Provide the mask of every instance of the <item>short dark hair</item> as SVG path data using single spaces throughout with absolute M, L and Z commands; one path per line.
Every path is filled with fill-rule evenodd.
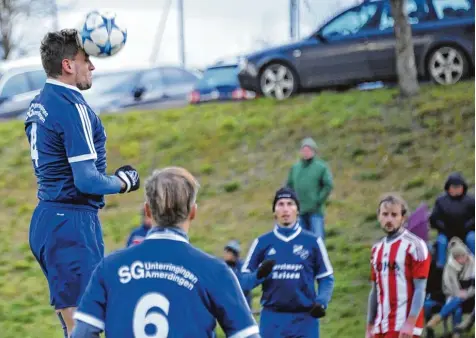
M 73 60 L 82 48 L 79 38 L 78 31 L 74 29 L 62 29 L 64 30 L 53 32 L 48 32 L 44 37 L 41 43 L 40 52 L 42 64 L 46 74 L 49 77 L 56 78 L 62 75 L 62 61 L 65 59 L 69 59 Z
M 384 195 L 383 195 L 380 200 L 378 206 L 377 213 L 379 215 L 382 204 L 387 203 L 401 206 L 401 214 L 402 216 L 406 216 L 409 210 L 407 202 L 400 196 L 397 194 L 393 193 L 389 193 Z

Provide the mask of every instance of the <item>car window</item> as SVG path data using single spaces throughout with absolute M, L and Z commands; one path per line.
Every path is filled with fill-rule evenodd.
M 169 85 L 192 83 L 196 81 L 197 79 L 195 76 L 188 72 L 182 69 L 176 68 L 163 68 L 162 70 L 163 80 L 164 84 Z
M 91 89 L 88 90 L 88 94 L 130 94 L 134 87 L 134 79 L 136 75 L 136 71 L 123 71 L 125 72 L 112 73 L 99 75 L 96 79 L 93 74 L 93 83 Z
M 35 71 L 31 71 L 27 73 L 30 80 L 31 90 L 37 90 L 42 89 L 44 85 L 46 80 L 46 74 L 44 70 L 37 70 Z
M 0 97 L 12 97 L 10 96 L 18 95 L 24 93 L 29 92 L 30 90 L 27 78 L 25 74 L 21 73 L 13 76 L 7 80 L 0 94 Z
M 433 0 L 433 6 L 437 15 L 438 19 L 450 19 L 466 17 L 474 17 L 474 8 L 473 1 L 469 0 Z
M 327 24 L 321 31 L 322 35 L 327 38 L 335 36 L 346 36 L 355 34 L 367 28 L 367 27 L 371 21 L 375 16 L 378 8 L 376 3 L 369 3 L 349 10 Z
M 409 23 L 413 25 L 423 22 L 429 19 L 429 9 L 427 4 L 425 0 L 406 0 L 406 9 Z M 379 29 L 383 30 L 391 28 L 393 29 L 394 24 L 394 20 L 393 16 L 391 12 L 391 7 L 389 2 L 386 2 L 382 11 L 381 20 L 379 25 Z
M 221 86 L 238 86 L 239 84 L 237 74 L 237 66 L 229 67 L 212 68 L 205 71 L 202 78 L 199 81 L 197 85 L 198 88 L 207 88 Z
M 154 69 L 144 72 L 140 81 L 141 86 L 145 88 L 146 90 L 151 91 L 157 90 L 162 88 L 163 86 L 163 77 L 160 69 Z

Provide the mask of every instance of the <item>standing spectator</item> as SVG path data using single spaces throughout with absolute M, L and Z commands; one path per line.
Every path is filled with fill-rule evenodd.
M 467 193 L 468 186 L 462 175 L 458 173 L 453 173 L 448 178 L 444 187 L 445 193 L 438 197 L 435 203 L 430 219 L 430 226 L 438 231 L 437 244 L 437 266 L 443 268 L 446 262 L 447 247 L 449 239 L 453 237 L 458 237 L 463 240 L 474 255 L 475 249 L 475 200 L 473 195 Z
M 446 303 L 438 314 L 434 315 L 426 327 L 432 329 L 444 319 L 451 315 L 453 316 L 453 325 L 455 327 L 462 322 L 463 309 L 465 308 L 471 311 L 474 309 L 475 292 L 474 283 L 475 277 L 474 256 L 459 238 L 455 237 L 450 240 L 448 252 L 449 254 L 448 262 L 445 266 L 443 274 L 443 291 L 446 297 Z M 455 332 L 452 338 L 459 338 L 459 333 Z
M 237 276 L 240 281 L 241 278 L 241 270 L 243 263 L 240 257 L 241 250 L 240 243 L 236 240 L 232 240 L 227 243 L 228 244 L 224 247 L 223 258 L 225 262 L 232 270 Z M 250 291 L 243 290 L 250 309 L 252 308 L 252 295 Z
M 146 215 L 145 210 L 146 209 L 142 209 L 142 225 L 132 231 L 127 241 L 126 246 L 127 247 L 141 243 L 145 238 L 149 230 L 151 229 L 152 225 L 152 219 Z
M 295 191 L 298 197 L 301 209 L 300 214 L 300 223 L 304 229 L 311 231 L 318 237 L 324 238 L 324 210 L 325 203 L 333 188 L 333 178 L 327 163 L 317 156 L 317 143 L 311 138 L 305 138 L 301 143 L 300 153 L 301 155 L 301 160 L 293 165 L 288 175 L 287 186 Z

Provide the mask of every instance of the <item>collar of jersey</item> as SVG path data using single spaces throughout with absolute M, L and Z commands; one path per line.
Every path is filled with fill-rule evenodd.
M 182 230 L 178 228 L 169 228 L 157 227 L 153 227 L 148 233 L 146 237 L 146 240 L 151 239 L 162 239 L 178 241 L 182 242 L 189 243 L 189 239 L 186 233 Z
M 48 78 L 46 81 L 46 83 L 50 84 L 64 87 L 69 89 L 74 90 L 78 92 L 81 92 L 77 87 L 70 85 L 54 79 Z
M 290 228 L 277 225 L 274 226 L 273 232 L 277 238 L 283 241 L 288 242 L 292 240 L 298 236 L 301 233 L 302 229 L 298 222 L 294 225 L 294 226 Z
M 385 238 L 385 242 L 388 244 L 393 243 L 402 237 L 403 235 L 406 231 L 406 229 L 404 229 L 401 233 L 394 237 L 390 239 L 387 237 Z

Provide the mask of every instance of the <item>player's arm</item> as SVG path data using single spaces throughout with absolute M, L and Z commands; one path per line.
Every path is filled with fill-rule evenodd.
M 235 274 L 227 266 L 223 264 L 217 272 L 215 281 L 209 287 L 208 291 L 212 304 L 213 313 L 219 324 L 228 338 L 260 338 L 259 329 L 252 315 L 242 290 Z
M 105 327 L 106 306 L 107 292 L 103 276 L 104 274 L 104 259 L 98 265 L 94 271 L 87 287 L 82 297 L 80 304 L 73 317 L 75 320 L 75 327 L 72 334 L 72 338 L 85 338 L 96 337 L 94 336 L 84 336 L 80 334 L 101 333 Z M 96 329 L 87 328 L 87 326 L 91 326 Z
M 377 291 L 377 287 L 376 283 L 377 277 L 373 264 L 374 260 L 374 256 L 376 253 L 376 246 L 373 246 L 370 260 L 371 270 L 371 274 L 370 278 L 372 283 L 371 288 L 368 299 L 367 325 L 366 334 L 366 338 L 373 337 L 373 329 L 377 312 L 378 304 Z
M 368 298 L 367 322 L 367 336 L 371 336 L 373 328 L 373 327 L 377 313 L 378 302 L 377 297 L 377 293 L 376 282 L 372 280 L 371 289 Z
M 70 338 L 100 338 L 100 333 L 103 331 L 91 325 L 86 323 L 79 320 L 77 320 L 75 324 L 75 327 Z
M 334 186 L 332 173 L 327 165 L 324 165 L 323 168 L 324 171 L 321 180 L 321 186 L 318 192 L 318 204 L 322 205 L 326 200 L 329 196 Z
M 317 295 L 315 301 L 315 307 L 320 307 L 324 310 L 326 309 L 331 299 L 333 292 L 334 287 L 334 283 L 333 268 L 329 259 L 327 251 L 324 243 L 321 238 L 317 238 L 316 242 L 317 244 L 315 259 L 316 259 L 315 266 L 316 275 L 315 277 L 318 283 L 318 290 Z M 321 313 L 321 317 L 325 314 Z M 317 315 L 317 309 L 315 309 Z
M 139 189 L 140 181 L 136 170 L 129 166 L 125 166 L 118 169 L 114 176 L 109 176 L 99 173 L 95 165 L 97 154 L 94 144 L 93 131 L 94 126 L 87 113 L 86 108 L 81 105 L 78 104 L 66 106 L 62 121 L 59 125 L 63 142 L 67 157 L 72 169 L 74 178 L 75 186 L 83 193 L 88 194 L 101 195 L 132 191 Z
M 408 336 L 412 335 L 418 317 L 423 307 L 426 291 L 426 286 L 431 262 L 431 258 L 426 245 L 422 240 L 419 240 L 413 244 L 409 251 L 408 255 L 410 256 L 412 281 L 414 285 L 414 292 L 411 303 L 409 314 L 401 330 L 401 334 Z
M 262 261 L 264 254 L 263 250 L 260 244 L 259 239 L 255 239 L 252 244 L 250 248 L 246 259 L 242 267 L 241 272 L 239 275 L 239 282 L 242 288 L 245 293 L 249 292 L 264 281 L 269 274 L 271 273 L 275 263 L 275 261 L 270 260 Z

